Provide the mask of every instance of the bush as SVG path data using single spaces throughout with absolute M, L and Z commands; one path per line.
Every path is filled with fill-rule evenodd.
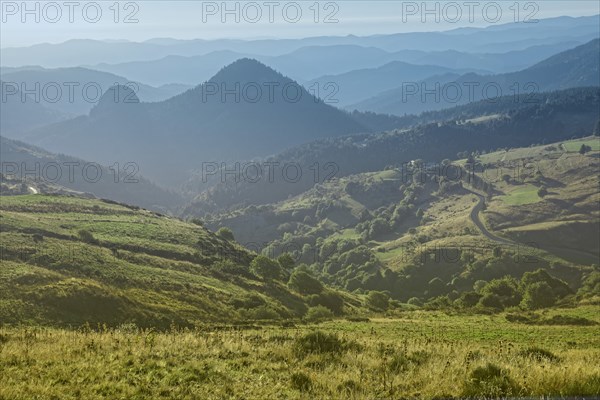
M 366 301 L 366 305 L 370 308 L 384 311 L 388 309 L 389 305 L 389 296 L 383 292 L 375 291 L 371 291 L 367 296 Z
M 280 255 L 277 259 L 277 261 L 283 270 L 290 271 L 294 268 L 295 262 L 292 256 L 288 253 L 285 253 Z
M 216 235 L 228 241 L 234 241 L 235 239 L 232 230 L 226 227 L 221 227 L 216 233 Z
M 408 304 L 416 306 L 420 306 L 419 307 L 423 305 L 423 303 L 420 299 L 416 297 L 412 297 L 407 301 L 407 305 Z
M 550 285 L 546 282 L 535 282 L 535 283 L 528 285 L 525 290 L 525 294 L 522 301 L 521 305 L 528 309 L 536 309 L 550 307 L 556 303 L 556 297 Z
M 309 308 L 305 316 L 306 320 L 311 322 L 324 320 L 331 319 L 333 315 L 332 311 L 325 307 L 320 305 Z
M 469 292 L 465 292 L 461 293 L 458 299 L 456 299 L 455 303 L 459 306 L 465 308 L 475 307 L 482 297 L 483 296 L 478 293 L 473 291 L 467 291 Z
M 310 377 L 305 373 L 299 372 L 300 373 L 295 373 L 291 375 L 291 387 L 296 390 L 303 392 L 307 392 L 311 390 L 312 386 L 312 381 Z
M 263 305 L 253 309 L 246 310 L 242 310 L 241 315 L 247 319 L 260 320 L 276 320 L 281 319 L 280 314 L 275 310 L 267 305 Z
M 484 294 L 479 301 L 479 305 L 480 305 L 487 308 L 492 308 L 500 310 L 503 308 L 502 305 L 501 299 L 497 295 L 493 294 Z
M 86 243 L 93 244 L 97 244 L 98 240 L 94 238 L 93 234 L 90 232 L 86 230 L 78 230 L 78 235 L 81 240 Z
M 340 354 L 346 350 L 346 344 L 334 334 L 330 334 L 319 331 L 315 331 L 307 334 L 297 339 L 294 344 L 293 351 L 296 356 L 300 357 L 304 357 L 311 354 L 331 354 L 333 355 Z
M 326 290 L 319 294 L 311 296 L 308 303 L 312 306 L 320 305 L 326 307 L 336 315 L 340 315 L 343 314 L 344 301 L 341 295 L 335 292 L 330 290 Z
M 518 388 L 516 384 L 510 377 L 508 373 L 495 365 L 489 363 L 485 366 L 476 368 L 470 375 L 470 379 L 465 382 L 463 388 L 463 396 L 474 398 L 498 398 L 506 396 L 514 396 L 518 394 Z
M 281 276 L 281 268 L 277 262 L 267 257 L 262 255 L 258 255 L 251 261 L 250 268 L 251 272 L 257 276 L 267 280 L 279 279 Z
M 257 308 L 266 304 L 266 301 L 260 296 L 256 294 L 249 294 L 233 300 L 231 301 L 232 305 L 237 309 L 245 308 L 246 309 L 252 309 Z
M 495 304 L 488 307 L 490 307 L 502 309 L 506 307 L 517 306 L 521 301 L 522 296 L 519 290 L 519 284 L 515 279 L 509 276 L 502 277 L 504 278 L 491 280 L 481 289 L 481 293 L 486 297 L 486 295 L 494 295 L 496 298 L 488 297 L 485 301 Z
M 301 270 L 295 270 L 290 277 L 288 284 L 290 288 L 297 291 L 302 294 L 320 294 L 323 290 L 323 286 L 321 282 L 306 272 Z

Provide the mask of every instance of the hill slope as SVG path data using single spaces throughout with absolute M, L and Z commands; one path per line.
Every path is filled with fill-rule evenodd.
M 540 92 L 587 86 L 600 86 L 600 61 L 597 56 L 600 51 L 600 39 L 595 39 L 585 44 L 558 54 L 528 68 L 517 72 L 494 75 L 467 74 L 456 78 L 449 79 L 442 77 L 434 78 L 419 82 L 408 82 L 397 88 L 389 90 L 371 98 L 349 106 L 347 108 L 399 115 L 418 113 L 425 111 L 437 110 L 484 99 L 495 100 L 502 95 L 515 94 L 531 94 L 532 98 Z M 427 94 L 428 89 L 431 93 Z
M 73 154 L 110 165 L 117 160 L 136 162 L 140 167 L 140 173 L 165 185 L 173 186 L 184 180 L 186 171 L 193 168 L 200 168 L 203 162 L 243 159 L 267 155 L 285 148 L 320 138 L 369 131 L 349 115 L 318 100 L 296 83 L 254 60 L 242 59 L 224 68 L 208 82 L 173 98 L 156 103 L 115 104 L 110 93 L 105 94 L 101 103 L 113 103 L 111 107 L 96 107 L 89 116 L 78 118 L 37 130 L 27 139 L 50 150 Z
M 40 148 L 18 141 L 13 140 L 0 136 L 0 158 L 2 162 L 2 168 L 0 172 L 10 178 L 23 183 L 44 194 L 46 186 L 52 191 L 62 191 L 61 187 L 67 188 L 77 192 L 86 193 L 96 196 L 164 212 L 173 212 L 185 201 L 181 196 L 157 186 L 150 182 L 140 174 L 138 166 L 133 163 L 126 163 L 114 164 L 109 167 L 61 154 L 54 154 Z
M 28 195 L 3 197 L 0 203 L 0 235 L 2 267 L 0 271 L 0 320 L 4 323 L 36 323 L 44 325 L 81 325 L 85 323 L 113 326 L 131 322 L 142 327 L 166 328 L 172 323 L 183 326 L 212 321 L 229 321 L 249 315 L 248 309 L 262 305 L 280 317 L 303 314 L 306 308 L 302 299 L 277 282 L 266 283 L 248 272 L 248 266 L 253 255 L 236 244 L 216 236 L 202 227 L 153 213 L 104 201 L 61 196 Z M 251 295 L 255 296 L 253 305 L 246 306 L 244 302 Z
M 0 108 L 0 134 L 7 135 L 16 135 L 42 125 L 53 123 L 67 118 L 65 115 L 53 109 L 49 108 L 27 95 L 22 94 L 16 85 L 0 80 L 0 94 L 2 97 L 2 105 Z
M 579 88 L 539 94 L 533 103 L 527 103 L 523 97 L 506 96 L 495 103 L 483 101 L 446 110 L 415 116 L 402 117 L 400 122 L 411 128 L 380 133 L 319 140 L 305 145 L 298 146 L 261 161 L 277 162 L 281 165 L 297 163 L 304 173 L 298 181 L 287 179 L 278 170 L 274 180 L 268 179 L 265 172 L 259 180 L 240 179 L 236 182 L 222 170 L 208 177 L 200 173 L 189 182 L 188 188 L 190 193 L 202 189 L 201 193 L 185 211 L 191 215 L 199 215 L 241 206 L 267 204 L 285 199 L 290 195 L 300 194 L 317 184 L 333 178 L 338 178 L 351 174 L 379 171 L 389 166 L 400 166 L 416 159 L 437 162 L 445 158 L 454 159 L 459 152 L 492 151 L 502 147 L 524 146 L 588 135 L 593 132 L 600 117 L 600 88 Z
M 29 89 L 39 87 L 38 91 L 41 93 L 39 103 L 50 109 L 56 110 L 63 114 L 72 116 L 86 114 L 91 110 L 104 92 L 114 85 L 127 85 L 131 87 L 142 101 L 153 102 L 165 100 L 186 90 L 190 86 L 180 85 L 169 85 L 158 88 L 131 81 L 124 77 L 113 74 L 85 68 L 70 68 L 46 69 L 41 68 L 35 69 L 25 69 L 12 72 L 3 73 L 1 79 Z M 69 85 L 75 85 L 71 94 Z

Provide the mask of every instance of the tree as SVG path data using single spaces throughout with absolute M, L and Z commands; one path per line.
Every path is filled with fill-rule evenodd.
M 529 309 L 533 309 L 544 308 L 554 305 L 556 301 L 556 297 L 550 285 L 546 282 L 536 282 L 527 286 L 523 300 L 521 304 L 525 307 Z
M 591 147 L 584 144 L 582 144 L 579 150 L 579 154 L 583 155 L 588 152 L 591 151 Z
M 518 305 L 521 301 L 521 294 L 519 291 L 519 286 L 517 281 L 513 278 L 509 276 L 502 277 L 504 278 L 491 280 L 486 286 L 481 289 L 481 292 L 484 296 L 489 295 L 497 296 L 500 302 L 502 307 L 495 307 L 498 308 L 509 307 Z
M 545 186 L 541 186 L 538 190 L 537 192 L 538 196 L 543 198 L 544 197 L 548 194 L 547 188 Z
M 438 277 L 431 279 L 428 284 L 428 293 L 429 297 L 436 297 L 442 294 L 446 290 L 446 286 L 442 280 Z
M 336 292 L 329 290 L 325 290 L 317 295 L 310 296 L 308 303 L 312 306 L 320 305 L 325 307 L 332 311 L 336 315 L 340 315 L 343 313 L 344 301 L 341 295 Z
M 216 233 L 216 235 L 228 241 L 234 241 L 235 239 L 232 230 L 226 227 L 221 227 Z
M 325 307 L 318 304 L 317 306 L 309 308 L 304 318 L 308 321 L 317 321 L 329 319 L 333 317 L 332 311 Z
M 366 299 L 366 305 L 371 308 L 384 311 L 388 309 L 389 305 L 389 296 L 383 292 L 377 291 L 370 291 Z
M 281 267 L 285 270 L 290 271 L 294 268 L 295 262 L 292 256 L 288 253 L 282 253 L 277 259 L 277 260 Z
M 279 264 L 275 261 L 267 257 L 262 255 L 257 255 L 252 261 L 250 265 L 250 269 L 253 274 L 266 280 L 270 280 L 279 279 L 281 275 L 281 268 Z
M 302 294 L 320 294 L 323 290 L 323 286 L 320 281 L 315 278 L 306 272 L 297 270 L 292 273 L 289 280 L 288 286 L 292 289 L 297 291 Z

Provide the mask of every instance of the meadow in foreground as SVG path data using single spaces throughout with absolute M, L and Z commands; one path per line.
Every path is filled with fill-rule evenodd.
M 568 326 L 530 325 L 508 322 L 504 314 L 489 316 L 447 315 L 439 312 L 412 311 L 382 318 L 355 321 L 336 320 L 314 325 L 282 326 L 210 327 L 160 332 L 141 330 L 127 324 L 116 329 L 89 328 L 70 330 L 6 327 L 0 329 L 0 399 L 93 399 L 97 398 L 128 399 L 164 398 L 169 399 L 286 399 L 291 398 L 336 399 L 473 397 L 497 397 L 593 395 L 600 393 L 600 343 L 597 326 Z M 598 306 L 586 306 L 573 309 L 547 311 L 545 318 L 560 314 L 598 319 Z

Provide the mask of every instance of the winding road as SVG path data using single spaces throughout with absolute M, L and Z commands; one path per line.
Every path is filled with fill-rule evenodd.
M 511 240 L 497 236 L 488 230 L 485 226 L 481 220 L 479 216 L 479 212 L 482 211 L 485 204 L 485 197 L 479 193 L 476 192 L 465 187 L 464 189 L 478 197 L 478 202 L 473 208 L 470 213 L 470 217 L 473 222 L 481 232 L 482 234 L 492 241 L 508 245 L 513 245 L 518 244 Z
M 471 211 L 470 218 L 484 236 L 493 241 L 501 244 L 513 246 L 521 246 L 528 247 L 532 249 L 543 250 L 556 254 L 556 253 L 563 254 L 567 253 L 574 259 L 582 263 L 597 264 L 600 260 L 596 254 L 589 253 L 581 250 L 558 246 L 540 246 L 539 244 L 529 243 L 521 243 L 495 235 L 486 228 L 479 216 L 479 212 L 482 211 L 485 204 L 485 197 L 481 194 L 465 187 L 464 189 L 478 197 L 478 202 Z

